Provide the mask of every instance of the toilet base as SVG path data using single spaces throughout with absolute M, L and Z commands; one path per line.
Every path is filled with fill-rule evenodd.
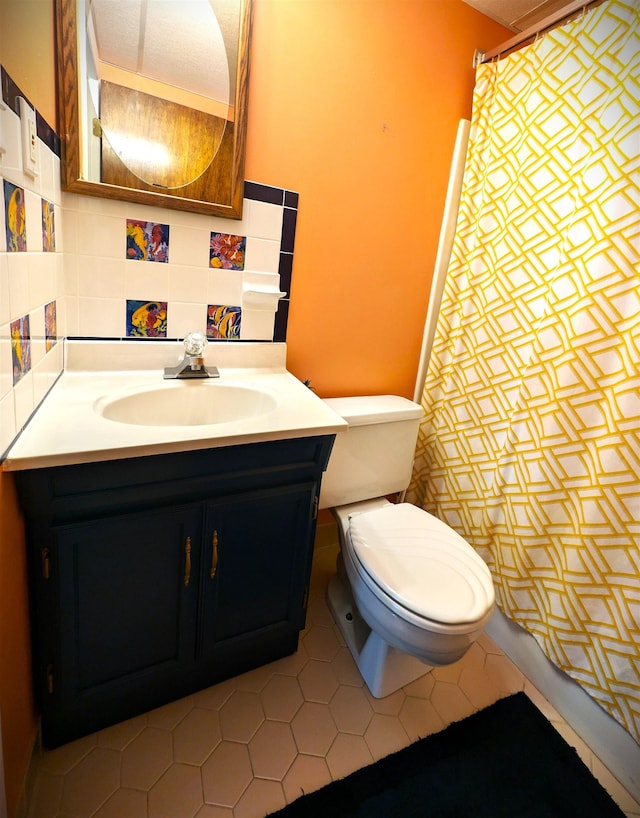
M 335 621 L 371 694 L 376 698 L 383 698 L 430 672 L 432 667 L 417 658 L 395 648 L 387 643 L 374 632 L 361 617 L 354 602 L 348 581 L 342 579 L 339 575 L 334 575 L 329 582 L 327 592 L 327 601 Z

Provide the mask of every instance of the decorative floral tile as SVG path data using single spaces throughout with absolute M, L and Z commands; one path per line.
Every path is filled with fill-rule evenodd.
M 151 301 L 127 300 L 126 311 L 126 337 L 167 338 L 167 302 Z
M 161 262 L 168 263 L 169 245 L 169 225 L 139 220 L 126 219 L 126 255 L 127 259 Z
M 206 333 L 208 338 L 217 339 L 237 339 L 240 337 L 241 315 L 241 308 L 237 306 L 208 305 L 207 318 L 207 328 Z
M 45 349 L 47 352 L 53 348 L 57 341 L 57 322 L 56 301 L 53 301 L 45 305 L 44 309 L 45 313 Z
M 12 359 L 13 365 L 13 384 L 15 385 L 31 368 L 30 330 L 29 321 L 29 315 L 20 318 L 10 323 Z
M 42 228 L 43 252 L 55 252 L 55 236 L 54 213 L 54 204 L 42 198 Z
M 8 252 L 18 252 L 27 250 L 26 237 L 25 196 L 23 189 L 14 185 L 5 179 L 3 180 L 4 190 L 6 242 Z
M 212 232 L 210 242 L 210 267 L 235 270 L 244 270 L 246 238 L 247 237 L 216 232 Z

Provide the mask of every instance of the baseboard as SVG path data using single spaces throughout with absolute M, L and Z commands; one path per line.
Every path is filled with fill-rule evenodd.
M 640 746 L 629 733 L 594 700 L 586 692 L 582 687 L 554 665 L 546 656 L 532 635 L 506 617 L 497 607 L 485 630 L 488 634 L 591 749 L 600 760 L 636 800 L 640 803 Z

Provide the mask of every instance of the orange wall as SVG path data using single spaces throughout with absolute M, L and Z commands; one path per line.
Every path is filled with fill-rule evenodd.
M 0 62 L 16 82 L 22 91 L 50 125 L 55 127 L 56 115 L 53 22 L 53 0 L 0 0 Z
M 288 342 L 288 367 L 301 379 L 310 378 L 321 396 L 391 392 L 412 397 L 456 130 L 460 117 L 470 117 L 474 73 L 471 62 L 476 47 L 487 49 L 509 38 L 512 34 L 459 0 L 259 0 L 255 3 L 246 177 L 255 181 L 290 188 L 300 193 Z
M 37 725 L 32 693 L 25 537 L 22 522 L 18 514 L 13 479 L 9 474 L 0 471 L 0 705 L 7 804 L 9 817 L 15 815 L 21 788 L 36 732 Z
M 471 63 L 476 46 L 487 49 L 509 38 L 512 34 L 459 0 L 255 0 L 246 175 L 251 180 L 299 191 L 300 197 L 288 342 L 288 367 L 301 379 L 310 378 L 321 396 L 393 392 L 412 397 L 458 119 L 470 116 L 474 73 Z M 56 122 L 53 65 L 53 0 L 18 0 L 0 4 L 0 60 L 51 125 Z

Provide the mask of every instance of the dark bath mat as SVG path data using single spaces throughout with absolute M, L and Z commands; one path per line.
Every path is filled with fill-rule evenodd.
M 573 750 L 522 692 L 500 700 L 487 708 L 445 729 L 315 792 L 303 796 L 271 816 L 276 818 L 574 818 L 625 818 L 623 814 Z

